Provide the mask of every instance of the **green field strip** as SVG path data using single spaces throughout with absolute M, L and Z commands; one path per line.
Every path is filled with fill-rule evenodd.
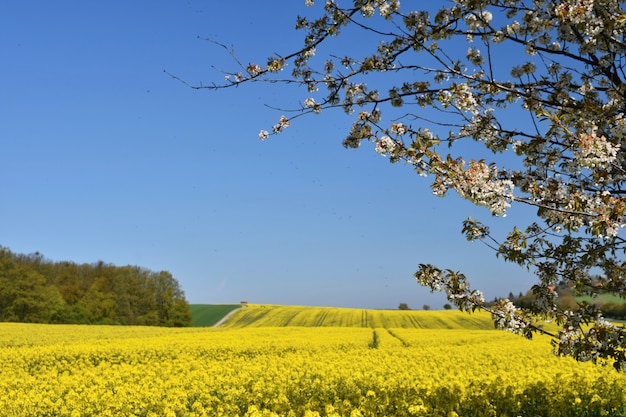
M 213 305 L 205 304 L 193 304 L 189 306 L 192 316 L 192 327 L 209 327 L 214 325 L 227 315 L 241 306 L 238 304 L 217 304 Z

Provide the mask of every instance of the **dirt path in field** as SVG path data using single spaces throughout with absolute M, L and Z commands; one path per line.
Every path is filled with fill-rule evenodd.
M 224 323 L 232 314 L 241 309 L 241 307 L 238 308 L 231 311 L 223 317 L 216 323 L 211 327 L 218 327 Z

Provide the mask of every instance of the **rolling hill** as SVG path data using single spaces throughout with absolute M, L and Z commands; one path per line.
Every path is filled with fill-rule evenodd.
M 493 329 L 493 322 L 488 314 L 478 312 L 471 314 L 453 310 L 440 311 L 406 310 L 374 310 L 342 308 L 251 304 L 234 312 L 220 327 L 227 328 L 258 327 L 285 327 L 289 326 L 310 327 L 354 327 L 377 328 L 408 328 L 431 329 L 473 329 L 478 330 Z M 194 315 L 194 323 L 200 323 L 199 319 Z

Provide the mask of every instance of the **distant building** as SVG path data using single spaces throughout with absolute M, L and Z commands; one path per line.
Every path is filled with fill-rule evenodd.
M 246 301 L 241 301 L 240 303 L 241 307 L 248 307 L 248 302 Z

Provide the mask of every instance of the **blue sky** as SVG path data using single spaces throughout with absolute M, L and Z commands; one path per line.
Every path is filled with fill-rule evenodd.
M 312 12 L 300 1 L 264 2 L 154 1 L 65 2 L 26 1 L 0 3 L 0 178 L 3 196 L 0 208 L 0 244 L 17 253 L 41 252 L 48 259 L 138 265 L 153 270 L 168 270 L 180 281 L 190 303 L 228 303 L 239 302 L 336 306 L 366 308 L 396 308 L 401 301 L 416 309 L 426 304 L 439 309 L 446 299 L 419 286 L 412 277 L 420 262 L 463 271 L 490 298 L 527 290 L 534 280 L 528 272 L 498 260 L 486 245 L 466 242 L 461 233 L 461 221 L 470 215 L 488 221 L 495 230 L 507 230 L 517 223 L 528 224 L 528 212 L 514 207 L 506 218 L 491 219 L 487 209 L 476 208 L 452 195 L 443 199 L 432 196 L 428 180 L 415 175 L 410 168 L 391 164 L 368 147 L 349 151 L 340 146 L 352 120 L 340 113 L 298 119 L 286 132 L 261 143 L 256 134 L 274 125 L 281 113 L 266 106 L 293 107 L 303 98 L 292 89 L 258 85 L 216 92 L 191 90 L 168 76 L 164 69 L 193 83 L 219 81 L 222 76 L 211 67 L 228 67 L 231 63 L 224 50 L 197 38 L 206 36 L 234 47 L 238 55 L 263 62 L 267 56 L 301 46 L 301 35 L 293 30 L 296 15 Z

